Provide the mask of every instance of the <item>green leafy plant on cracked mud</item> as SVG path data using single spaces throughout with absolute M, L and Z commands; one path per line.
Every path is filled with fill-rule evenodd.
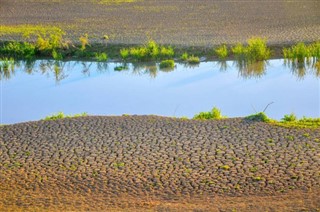
M 95 53 L 95 59 L 99 62 L 104 62 L 108 60 L 108 57 L 106 53 Z
M 211 111 L 205 112 L 200 112 L 200 113 L 195 115 L 193 118 L 194 119 L 206 120 L 211 119 L 215 119 L 217 120 L 222 119 L 227 117 L 223 116 L 222 116 L 221 112 L 217 107 L 213 107 Z
M 226 45 L 222 45 L 220 46 L 214 50 L 215 54 L 217 55 L 219 59 L 226 59 L 228 56 L 228 49 Z

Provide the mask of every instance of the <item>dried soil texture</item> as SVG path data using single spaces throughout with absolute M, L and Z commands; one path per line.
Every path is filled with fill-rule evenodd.
M 230 211 L 234 209 L 238 211 L 316 211 L 320 209 L 320 130 L 285 128 L 260 122 L 254 122 L 239 118 L 211 121 L 186 120 L 153 116 L 134 116 L 108 117 L 88 116 L 90 117 L 70 118 L 54 121 L 42 121 L 0 126 L 0 210 L 58 210 L 117 210 L 121 209 L 171 211 L 182 211 L 195 209 L 207 211 Z
M 81 1 L 71 0 L 0 0 L 0 25 L 18 25 L 22 24 L 43 25 L 52 25 L 61 27 L 69 33 L 69 38 L 78 41 L 79 36 L 88 33 L 93 42 L 103 42 L 103 35 L 109 35 L 110 43 L 135 44 L 143 43 L 151 38 L 160 43 L 188 46 L 207 46 L 225 43 L 232 44 L 239 42 L 244 42 L 249 38 L 253 36 L 265 37 L 273 45 L 281 45 L 299 41 L 308 42 L 320 39 L 320 0 L 296 1 L 281 0 L 277 1 L 268 1 L 252 0 L 248 1 L 192 0 L 138 0 L 130 3 L 102 4 L 100 0 L 85 0 Z M 4 36 L 0 39 L 5 40 L 13 37 Z

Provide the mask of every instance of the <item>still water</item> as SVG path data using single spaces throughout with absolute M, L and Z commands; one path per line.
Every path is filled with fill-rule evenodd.
M 128 114 L 172 116 L 179 117 L 186 116 L 191 118 L 197 113 L 210 110 L 215 106 L 221 109 L 223 115 L 230 117 L 246 116 L 264 110 L 269 103 L 273 102 L 265 111 L 268 116 L 279 120 L 286 114 L 293 112 L 299 117 L 320 117 L 320 71 L 314 68 L 306 67 L 298 67 L 288 64 L 283 59 L 277 59 L 250 66 L 245 66 L 234 61 L 220 62 L 203 62 L 195 66 L 189 66 L 185 64 L 177 64 L 173 70 L 158 70 L 158 64 L 128 64 L 69 61 L 65 62 L 42 60 L 38 60 L 31 63 L 19 62 L 15 64 L 13 69 L 8 72 L 0 71 L 1 95 L 0 103 L 1 109 L 0 120 L 2 124 L 9 124 L 37 120 L 60 111 L 69 115 L 86 112 L 90 115 L 117 115 Z M 114 71 L 120 65 L 125 66 L 126 70 Z

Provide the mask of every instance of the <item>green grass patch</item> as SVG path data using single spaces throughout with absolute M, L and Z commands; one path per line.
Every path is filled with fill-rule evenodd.
M 320 118 L 310 118 L 304 117 L 300 119 L 296 119 L 298 118 L 292 113 L 288 115 L 284 115 L 284 118 L 281 119 L 281 121 L 274 120 L 269 118 L 264 112 L 261 112 L 245 117 L 245 119 L 253 121 L 259 121 L 268 123 L 273 124 L 279 126 L 286 127 L 305 128 L 319 128 L 320 126 Z
M 129 48 L 124 48 L 120 50 L 120 56 L 125 60 L 129 58 L 138 61 L 147 61 L 161 59 L 169 59 L 173 58 L 174 54 L 174 51 L 172 47 L 168 46 L 159 46 L 155 41 L 151 40 L 144 45 L 145 46 L 132 47 L 128 49 Z
M 190 64 L 199 64 L 200 62 L 200 61 L 199 57 L 192 55 L 188 57 L 187 62 Z
M 217 107 L 213 107 L 211 111 L 205 112 L 200 112 L 200 113 L 195 115 L 193 118 L 193 119 L 202 120 L 211 120 L 209 119 L 217 120 L 222 119 L 227 117 L 223 116 L 222 116 L 221 112 Z
M 226 45 L 221 45 L 223 46 L 220 46 L 214 50 L 215 54 L 217 55 L 219 59 L 224 59 L 228 57 L 228 49 Z
M 14 73 L 14 64 L 15 62 L 13 58 L 0 58 L 0 80 L 5 79 L 10 79 L 11 77 Z
M 60 119 L 69 118 L 80 117 L 87 116 L 87 113 L 84 112 L 84 113 L 77 114 L 73 115 L 66 115 L 62 112 L 59 112 L 57 113 L 46 117 L 42 120 L 56 120 Z
M 232 52 L 238 60 L 245 60 L 253 62 L 257 61 L 261 61 L 269 59 L 271 55 L 271 50 L 267 47 L 266 40 L 261 38 L 252 38 L 248 40 L 247 39 L 247 43 L 244 47 L 243 45 L 239 43 L 234 46 L 231 50 L 232 50 Z
M 108 57 L 106 53 L 95 53 L 95 59 L 99 62 L 104 62 L 108 60 Z

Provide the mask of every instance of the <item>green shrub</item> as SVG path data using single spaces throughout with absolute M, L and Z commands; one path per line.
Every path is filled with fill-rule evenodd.
M 174 52 L 173 48 L 169 46 L 170 47 L 161 47 L 160 52 L 160 57 L 163 58 L 172 58 L 174 56 Z
M 194 118 L 195 119 L 205 120 L 208 119 L 214 119 L 219 120 L 217 119 L 227 118 L 224 116 L 222 116 L 221 112 L 218 108 L 214 107 L 211 111 L 207 112 L 200 112 L 200 113 L 195 115 Z
M 54 33 L 50 34 L 43 33 L 41 34 L 37 34 L 38 38 L 36 42 L 36 46 L 39 51 L 50 52 L 52 52 L 53 49 L 58 49 L 68 47 L 68 44 L 64 41 L 63 37 L 65 34 L 65 32 L 61 30 L 56 30 Z
M 95 59 L 99 62 L 103 62 L 108 60 L 108 57 L 106 53 L 95 53 Z
M 267 115 L 263 112 L 260 112 L 252 115 L 248 115 L 250 116 L 245 117 L 245 119 L 253 121 L 257 121 L 266 122 L 270 121 L 270 120 Z
M 189 56 L 188 53 L 187 54 L 186 52 L 182 54 L 181 59 L 183 61 L 187 61 Z
M 267 47 L 266 40 L 261 38 L 252 38 L 247 41 L 247 46 L 243 46 L 243 45 L 239 43 L 232 48 L 233 53 L 237 59 L 242 59 L 247 60 L 252 62 L 257 61 L 261 61 L 269 59 L 271 52 L 269 48 Z
M 215 49 L 215 54 L 221 59 L 225 59 L 228 55 L 228 50 L 226 45 L 223 45 Z
M 83 51 L 87 48 L 86 47 L 89 43 L 89 41 L 88 34 L 85 34 L 81 36 L 80 35 L 79 40 L 81 44 L 81 46 L 80 50 Z
M 58 60 L 62 60 L 63 59 L 63 55 L 56 50 L 54 48 L 52 51 L 52 55 L 53 59 Z
M 120 55 L 123 60 L 126 60 L 129 56 L 129 50 L 127 49 L 121 49 L 120 51 Z
M 306 44 L 299 42 L 301 43 L 299 43 L 295 45 L 290 48 L 284 48 L 283 50 L 283 54 L 284 58 L 289 59 L 295 59 L 299 62 L 304 62 L 305 58 L 307 58 L 311 56 L 311 51 L 310 47 L 305 45 Z
M 196 64 L 200 63 L 200 61 L 199 57 L 197 57 L 193 55 L 192 55 L 188 57 L 187 62 L 190 64 Z
M 317 42 L 307 45 L 301 42 L 289 48 L 283 48 L 283 54 L 284 58 L 288 59 L 295 60 L 300 63 L 305 61 L 305 59 L 309 59 L 312 57 L 315 59 L 319 59 L 320 57 L 320 42 Z
M 297 120 L 297 118 L 294 113 L 290 113 L 292 114 L 287 114 L 283 116 L 285 117 L 280 120 L 283 120 L 285 122 L 292 122 Z
M 11 57 L 25 59 L 29 60 L 35 57 L 36 49 L 35 45 L 25 42 L 22 43 L 14 41 L 6 44 L 1 48 L 0 49 L 0 53 L 3 55 Z
M 267 47 L 266 40 L 261 38 L 252 38 L 248 40 L 247 53 L 250 60 L 255 61 L 261 61 L 269 59 L 271 52 L 269 48 Z
M 237 44 L 231 49 L 233 54 L 234 54 L 237 59 L 245 59 L 246 55 L 246 48 L 240 43 Z
M 174 65 L 174 60 L 164 60 L 162 61 L 161 61 L 160 65 L 160 69 L 169 68 L 174 68 L 175 64 Z

